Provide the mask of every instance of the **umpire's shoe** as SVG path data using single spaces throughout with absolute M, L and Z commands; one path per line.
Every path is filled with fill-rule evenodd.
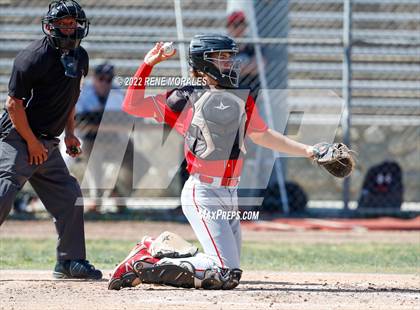
M 67 279 L 72 278 L 85 279 L 98 280 L 102 278 L 102 271 L 95 269 L 95 267 L 86 260 L 66 260 L 64 261 L 58 261 L 54 269 L 53 277 L 59 279 Z

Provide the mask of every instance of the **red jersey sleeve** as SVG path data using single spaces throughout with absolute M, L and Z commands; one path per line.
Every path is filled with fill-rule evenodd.
M 264 121 L 259 113 L 258 108 L 255 103 L 254 99 L 250 96 L 249 95 L 246 104 L 247 121 L 246 122 L 246 133 L 249 134 L 255 132 L 263 132 L 269 129 L 268 128 L 268 127 Z
M 183 127 L 184 120 L 183 111 L 177 112 L 170 109 L 167 104 L 168 93 L 161 94 L 145 97 L 146 85 L 146 80 L 151 73 L 153 67 L 145 63 L 143 63 L 136 72 L 132 80 L 139 83 L 134 83 L 128 87 L 122 106 L 122 110 L 129 114 L 139 117 L 149 118 L 153 118 L 159 122 L 164 122 L 181 133 L 184 130 Z

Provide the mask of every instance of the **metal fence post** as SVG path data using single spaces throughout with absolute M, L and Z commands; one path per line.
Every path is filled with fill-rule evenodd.
M 343 61 L 342 84 L 343 99 L 345 103 L 342 118 L 343 141 L 346 145 L 350 146 L 351 139 L 350 135 L 351 121 L 351 105 L 352 91 L 351 87 L 352 73 L 351 68 L 352 62 L 351 58 L 352 40 L 352 0 L 344 0 L 343 19 Z M 344 212 L 349 211 L 350 181 L 350 176 L 344 180 L 343 187 L 343 194 Z
M 180 42 L 178 45 L 179 51 L 179 55 L 181 67 L 182 76 L 184 77 L 188 77 L 188 65 L 186 59 L 187 53 L 184 41 L 184 31 L 183 27 L 182 8 L 181 1 L 179 0 L 174 0 L 174 5 L 176 24 L 177 33 L 177 37 Z

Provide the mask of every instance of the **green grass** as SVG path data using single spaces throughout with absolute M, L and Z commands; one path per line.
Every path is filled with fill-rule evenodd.
M 294 244 L 288 243 L 266 244 L 246 243 L 243 248 L 242 264 L 250 269 L 258 269 L 286 271 L 306 271 L 353 272 L 396 273 L 420 273 L 420 245 L 408 244 L 359 243 L 327 244 Z
M 420 245 L 410 244 L 364 243 L 321 244 L 269 243 L 245 242 L 242 251 L 242 268 L 246 270 L 300 271 L 308 271 L 319 272 L 323 271 L 338 272 L 416 273 L 420 273 Z M 38 240 L 2 238 L 0 242 L 0 269 L 51 269 L 55 263 L 55 241 L 51 239 Z M 88 259 L 99 268 L 112 269 L 114 265 L 125 257 L 135 243 L 131 241 L 99 240 L 87 240 Z

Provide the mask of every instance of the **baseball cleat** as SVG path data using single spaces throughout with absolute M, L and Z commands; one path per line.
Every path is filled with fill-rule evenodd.
M 136 286 L 141 283 L 140 282 L 137 277 L 137 275 L 133 272 L 128 272 L 124 274 L 123 274 L 118 278 L 112 278 L 109 280 L 108 287 L 109 290 L 120 290 L 121 288 L 128 287 L 132 287 Z
M 218 269 L 208 269 L 205 273 L 201 283 L 201 288 L 208 290 L 217 290 L 221 289 L 224 290 L 228 290 L 233 289 L 238 286 L 242 275 L 242 270 L 238 269 L 231 269 L 222 268 Z
M 53 273 L 53 277 L 57 279 L 79 279 L 98 280 L 102 278 L 102 271 L 95 269 L 95 267 L 86 260 L 66 260 L 64 261 L 60 261 L 56 263 Z
M 138 285 L 141 283 L 137 276 L 136 271 L 145 268 L 153 266 L 159 259 L 152 257 L 144 244 L 141 242 L 136 245 L 125 259 L 121 263 L 117 265 L 113 272 L 111 273 L 110 278 L 108 285 L 108 289 L 113 290 L 118 290 L 125 287 L 133 287 Z

